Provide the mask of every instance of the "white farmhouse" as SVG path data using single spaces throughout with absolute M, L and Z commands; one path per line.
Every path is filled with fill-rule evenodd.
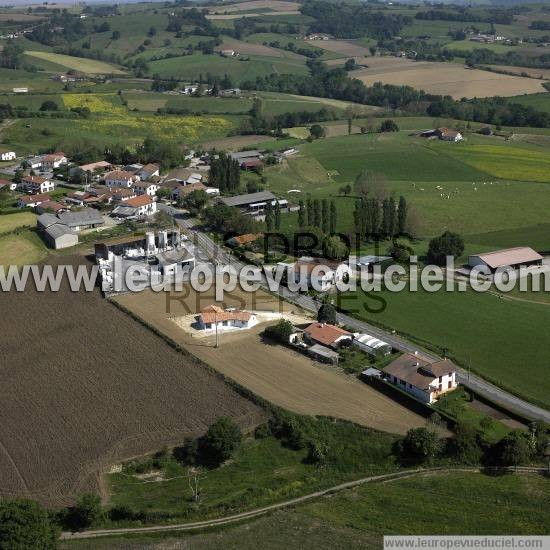
M 138 195 L 148 195 L 152 197 L 156 196 L 156 194 L 160 186 L 156 183 L 145 181 L 139 181 L 134 184 L 133 188 Z
M 447 392 L 452 391 L 457 388 L 456 367 L 452 361 L 445 359 L 432 363 L 421 360 L 416 355 L 404 354 L 394 361 L 384 369 L 384 376 L 387 381 L 421 401 L 428 404 L 434 403 L 437 399 Z
M 47 193 L 54 190 L 55 186 L 54 182 L 40 176 L 28 175 L 23 177 L 21 181 L 18 185 L 19 190 L 28 192 L 33 193 Z
M 128 188 L 131 187 L 140 180 L 139 176 L 138 176 L 132 172 L 120 170 L 117 170 L 109 172 L 105 175 L 105 184 L 109 187 L 124 187 Z
M 3 161 L 10 161 L 16 159 L 16 154 L 15 152 L 8 149 L 6 149 L 0 148 L 0 160 Z
M 43 155 L 41 158 L 41 169 L 44 171 L 50 171 L 54 169 L 59 168 L 60 166 L 68 163 L 68 159 L 63 152 L 55 152 L 55 153 Z
M 217 330 L 248 329 L 258 324 L 258 320 L 255 314 L 240 310 L 231 309 L 225 310 L 213 304 L 202 309 L 199 318 L 199 327 L 203 330 Z

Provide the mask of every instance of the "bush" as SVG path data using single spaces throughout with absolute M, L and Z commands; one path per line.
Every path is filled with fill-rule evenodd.
M 204 440 L 204 456 L 210 461 L 219 464 L 229 459 L 242 442 L 242 435 L 240 429 L 230 417 L 224 416 L 219 418 L 211 425 L 206 434 Z
M 74 529 L 84 529 L 98 525 L 104 518 L 104 511 L 101 504 L 101 500 L 99 496 L 94 494 L 88 493 L 89 494 L 84 494 L 79 497 L 75 506 L 69 510 L 65 519 L 65 523 L 70 527 Z
M 336 324 L 336 309 L 332 304 L 326 303 L 327 304 L 322 304 L 318 311 L 317 315 L 317 319 L 319 323 L 323 323 Z
M 435 432 L 423 427 L 412 429 L 408 431 L 405 437 L 402 441 L 401 449 L 402 457 L 406 461 L 410 461 L 414 463 L 423 463 L 430 462 L 439 455 L 441 448 L 441 441 Z
M 379 130 L 381 133 L 388 132 L 398 132 L 399 128 L 396 122 L 390 119 L 387 119 L 380 124 Z
M 446 264 L 446 257 L 449 256 L 456 258 L 460 257 L 464 251 L 464 241 L 460 235 L 447 231 L 440 236 L 432 239 L 429 244 L 427 256 L 427 262 L 441 266 Z
M 295 330 L 291 322 L 286 319 L 281 319 L 277 324 L 270 326 L 266 327 L 264 334 L 268 337 L 274 340 L 278 341 L 282 343 L 288 344 L 291 335 Z
M 58 105 L 54 101 L 48 100 L 43 102 L 39 110 L 42 111 L 57 111 L 58 109 Z
M 0 500 L 0 548 L 5 549 L 22 550 L 38 548 L 44 550 L 57 548 L 57 536 L 56 529 L 45 510 L 37 503 L 31 500 L 19 499 L 17 500 Z

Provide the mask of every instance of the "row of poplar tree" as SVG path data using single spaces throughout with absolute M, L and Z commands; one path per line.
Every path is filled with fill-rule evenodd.
M 407 230 L 407 203 L 405 198 L 401 196 L 397 204 L 393 197 L 387 197 L 383 199 L 363 197 L 356 201 L 354 213 L 354 221 L 356 229 L 362 238 L 369 239 L 392 238 L 397 236 L 406 234 Z
M 300 228 L 311 227 L 315 227 L 320 229 L 325 233 L 335 233 L 337 224 L 337 210 L 334 200 L 322 199 L 307 199 L 306 203 L 302 200 L 299 201 L 298 224 Z

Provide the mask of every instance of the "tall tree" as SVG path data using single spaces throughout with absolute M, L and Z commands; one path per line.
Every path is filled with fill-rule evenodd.
M 265 212 L 265 220 L 266 228 L 268 232 L 272 231 L 274 224 L 274 216 L 273 209 L 271 201 L 268 201 L 266 205 Z
M 332 200 L 330 204 L 330 218 L 329 229 L 330 233 L 334 233 L 336 232 L 337 222 L 337 210 L 334 199 Z
M 305 206 L 303 200 L 300 200 L 299 202 L 298 221 L 298 226 L 303 229 L 306 225 L 306 213 Z
M 329 230 L 329 204 L 327 199 L 322 199 L 322 204 L 321 225 L 323 233 L 327 233 Z
M 281 209 L 279 203 L 277 199 L 274 210 L 274 225 L 276 230 L 280 230 L 281 220 Z
M 388 227 L 389 231 L 389 237 L 392 238 L 396 235 L 397 229 L 397 208 L 395 200 L 393 197 L 390 197 L 389 202 L 389 223 Z
M 401 235 L 405 234 L 407 227 L 407 202 L 404 196 L 400 196 L 399 201 L 398 212 L 397 229 L 397 233 Z
M 314 213 L 313 200 L 309 198 L 307 200 L 307 225 L 311 227 L 314 225 Z
M 314 199 L 313 204 L 313 226 L 320 228 L 321 226 L 321 204 L 319 199 Z

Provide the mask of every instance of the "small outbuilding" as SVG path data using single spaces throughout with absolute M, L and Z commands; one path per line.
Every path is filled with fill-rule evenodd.
M 323 346 L 319 344 L 316 344 L 307 349 L 308 355 L 317 361 L 329 364 L 338 364 L 339 358 L 339 354 L 327 347 Z

